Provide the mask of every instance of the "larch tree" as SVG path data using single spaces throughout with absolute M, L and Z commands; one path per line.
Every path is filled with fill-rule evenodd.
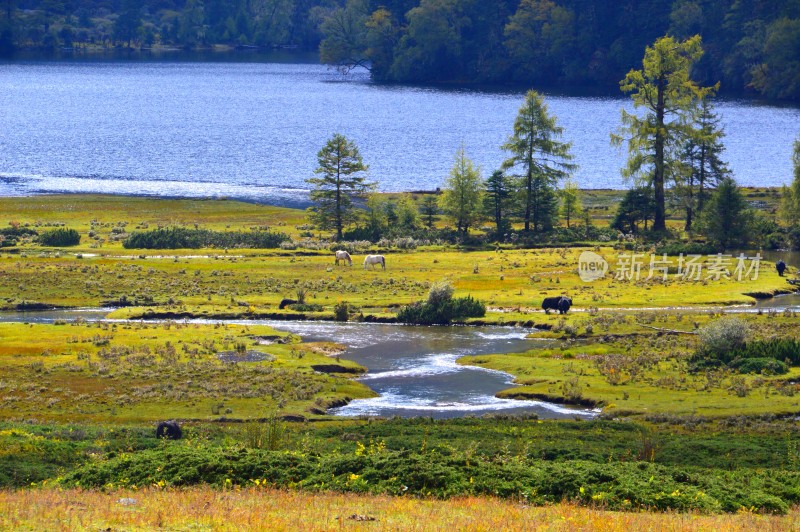
M 476 224 L 481 218 L 482 194 L 482 181 L 480 175 L 480 171 L 466 155 L 462 146 L 456 154 L 454 166 L 446 183 L 446 187 L 439 199 L 440 207 L 443 213 L 451 219 L 458 231 L 466 235 L 470 227 Z
M 627 141 L 628 161 L 622 172 L 624 177 L 641 180 L 651 184 L 654 195 L 655 207 L 653 230 L 657 232 L 666 232 L 665 186 L 666 180 L 677 172 L 678 161 L 677 146 L 687 126 L 687 117 L 694 103 L 710 94 L 716 87 L 702 88 L 690 79 L 691 66 L 703 55 L 700 35 L 695 36 L 680 42 L 669 36 L 658 39 L 653 46 L 646 48 L 641 69 L 630 71 L 620 83 L 622 92 L 630 93 L 635 107 L 645 109 L 643 117 L 622 109 L 622 127 L 611 136 L 612 144 L 620 146 Z
M 582 209 L 579 194 L 578 184 L 569 178 L 564 184 L 563 188 L 558 192 L 561 200 L 561 214 L 566 222 L 568 229 L 571 225 L 571 220 L 581 213 Z
M 419 210 L 424 220 L 425 225 L 429 229 L 433 229 L 436 218 L 440 211 L 439 210 L 437 196 L 433 194 L 426 194 L 422 199 L 420 203 Z
M 508 177 L 501 171 L 499 170 L 494 172 L 485 182 L 484 200 L 486 214 L 495 221 L 497 239 L 502 240 L 504 234 L 508 232 L 511 228 L 509 217 L 509 212 L 512 202 L 512 187 Z
M 364 197 L 375 185 L 366 182 L 366 173 L 368 166 L 364 164 L 357 146 L 341 134 L 336 133 L 317 154 L 319 167 L 314 172 L 320 176 L 305 180 L 313 186 L 310 196 L 315 205 L 309 209 L 309 217 L 314 224 L 324 230 L 335 230 L 337 240 L 343 239 L 343 228 L 356 220 L 355 207 L 352 200 L 357 197 Z
M 690 231 L 695 217 L 701 213 L 708 198 L 708 189 L 716 186 L 720 180 L 729 175 L 730 171 L 722 157 L 725 148 L 722 142 L 725 133 L 720 124 L 720 120 L 707 98 L 698 101 L 691 114 L 691 123 L 685 134 L 685 140 L 681 146 L 679 156 L 683 165 L 683 171 L 679 173 L 676 179 L 676 189 L 686 211 L 685 231 Z
M 711 196 L 701 218 L 703 230 L 711 243 L 717 246 L 721 250 L 747 246 L 748 236 L 752 218 L 752 212 L 748 207 L 745 199 L 735 181 L 730 177 L 725 177 L 719 183 L 715 191 Z
M 570 162 L 573 158 L 570 144 L 558 140 L 563 134 L 563 128 L 557 125 L 556 117 L 548 114 L 548 110 L 542 96 L 534 90 L 527 93 L 514 124 L 513 133 L 501 148 L 512 154 L 503 164 L 503 170 L 518 170 L 520 179 L 519 195 L 524 212 L 523 218 L 525 232 L 530 231 L 532 223 L 534 231 L 552 229 L 557 212 L 557 199 L 555 191 L 558 181 L 568 176 L 578 167 Z

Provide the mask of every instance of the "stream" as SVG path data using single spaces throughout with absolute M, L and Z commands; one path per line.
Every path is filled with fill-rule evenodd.
M 342 357 L 366 366 L 369 372 L 358 379 L 379 394 L 377 398 L 355 400 L 345 406 L 330 410 L 332 414 L 343 416 L 385 416 L 450 418 L 468 415 L 535 413 L 544 418 L 594 417 L 595 411 L 568 407 L 542 401 L 503 399 L 495 397 L 496 393 L 513 385 L 512 376 L 503 372 L 471 366 L 463 366 L 456 363 L 457 358 L 466 355 L 497 354 L 521 352 L 531 348 L 533 343 L 525 338 L 529 329 L 504 327 L 420 327 L 386 324 L 320 322 L 295 322 L 268 320 L 188 320 L 200 323 L 225 322 L 252 325 L 265 325 L 301 336 L 306 341 L 332 341 L 349 346 Z M 111 309 L 83 309 L 28 312 L 0 312 L 0 322 L 52 323 L 57 320 L 73 320 L 79 317 L 88 321 L 102 320 Z
M 472 366 L 459 366 L 456 359 L 465 355 L 502 354 L 524 352 L 536 344 L 525 337 L 530 329 L 494 326 L 468 327 L 462 326 L 440 327 L 420 327 L 391 324 L 281 321 L 271 320 L 188 320 L 199 323 L 225 322 L 252 325 L 265 325 L 301 336 L 306 341 L 332 341 L 348 346 L 342 357 L 366 366 L 369 372 L 358 379 L 379 394 L 377 398 L 355 400 L 329 412 L 342 416 L 383 416 L 451 418 L 469 415 L 535 413 L 542 418 L 594 417 L 595 411 L 563 406 L 543 401 L 504 399 L 495 397 L 496 393 L 513 385 L 512 376 L 504 372 Z M 0 322 L 52 323 L 57 320 L 73 320 L 79 317 L 90 321 L 103 319 L 111 309 L 72 309 L 32 312 L 0 312 Z M 800 294 L 794 293 L 760 301 L 751 306 L 724 307 L 719 310 L 732 313 L 800 311 Z

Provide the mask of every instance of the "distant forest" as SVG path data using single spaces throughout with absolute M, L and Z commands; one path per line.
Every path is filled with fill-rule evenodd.
M 540 86 L 586 86 L 615 87 L 630 68 L 640 66 L 644 48 L 666 33 L 681 39 L 700 33 L 706 55 L 697 63 L 693 78 L 705 85 L 721 82 L 722 92 L 754 94 L 774 99 L 800 100 L 800 0 L 311 0 L 0 0 L 0 53 L 8 54 L 19 48 L 139 47 L 174 46 L 193 49 L 219 45 L 246 47 L 285 47 L 319 51 L 323 62 L 346 69 L 359 65 L 369 68 L 374 80 L 394 82 L 506 84 L 510 83 Z

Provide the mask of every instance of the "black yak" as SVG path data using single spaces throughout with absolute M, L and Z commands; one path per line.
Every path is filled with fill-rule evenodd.
M 543 299 L 542 308 L 548 315 L 550 310 L 557 310 L 561 314 L 566 314 L 569 310 L 572 304 L 572 299 L 566 296 L 558 296 L 556 297 L 551 297 Z

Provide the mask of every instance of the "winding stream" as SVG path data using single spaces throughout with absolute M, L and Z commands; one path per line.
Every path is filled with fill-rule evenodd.
M 503 372 L 457 364 L 456 360 L 463 355 L 500 354 L 526 351 L 533 345 L 525 337 L 529 330 L 506 327 L 418 327 L 384 324 L 317 322 L 294 322 L 266 320 L 229 321 L 236 324 L 265 325 L 302 336 L 307 341 L 332 341 L 349 346 L 342 356 L 366 366 L 370 371 L 359 379 L 379 394 L 377 398 L 356 400 L 330 412 L 342 416 L 400 416 L 405 417 L 426 416 L 444 418 L 493 413 L 537 413 L 541 418 L 592 417 L 597 413 L 588 410 L 566 407 L 541 401 L 527 401 L 496 398 L 496 393 L 513 385 L 511 375 Z M 51 323 L 56 320 L 72 320 L 78 317 L 91 321 L 104 319 L 109 309 L 85 309 L 33 312 L 0 312 L 0 322 Z M 196 322 L 216 322 L 225 320 L 189 320 Z
M 225 321 L 238 324 L 265 325 L 302 336 L 305 341 L 332 341 L 349 346 L 342 356 L 366 366 L 370 372 L 358 379 L 380 394 L 377 398 L 356 400 L 330 412 L 342 416 L 386 416 L 447 418 L 492 413 L 535 413 L 544 418 L 592 417 L 597 413 L 589 410 L 566 407 L 542 401 L 526 401 L 496 398 L 496 393 L 513 385 L 512 376 L 504 372 L 457 364 L 457 358 L 466 355 L 503 354 L 527 351 L 534 343 L 526 339 L 527 329 L 494 326 L 472 327 L 417 327 L 387 324 L 276 321 L 272 320 L 189 320 L 197 323 Z M 111 309 L 79 309 L 35 312 L 0 312 L 0 322 L 51 323 L 56 320 L 71 320 L 79 317 L 89 320 L 102 320 Z M 754 306 L 724 308 L 728 313 L 744 313 L 787 310 L 800 311 L 800 294 L 795 293 L 760 301 Z

